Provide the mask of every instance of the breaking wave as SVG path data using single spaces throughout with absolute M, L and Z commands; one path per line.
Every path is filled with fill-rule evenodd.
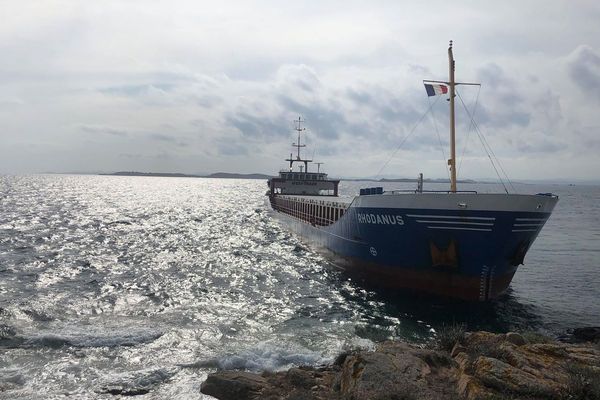
M 145 394 L 160 384 L 168 381 L 178 372 L 174 369 L 157 368 L 159 369 L 147 369 L 119 374 L 113 374 L 107 378 L 98 391 L 101 393 L 107 393 L 115 395 L 131 396 Z
M 151 342 L 162 336 L 163 332 L 143 331 L 134 331 L 132 332 L 125 332 L 114 334 L 99 335 L 80 333 L 60 334 L 56 333 L 42 334 L 25 337 L 24 345 L 56 348 L 64 346 L 81 347 L 109 347 L 134 346 Z
M 294 366 L 307 365 L 316 365 L 325 364 L 331 361 L 331 358 L 325 356 L 319 352 L 299 347 L 285 347 L 276 345 L 269 341 L 257 343 L 254 347 L 231 354 L 227 354 L 208 360 L 198 362 L 187 366 L 203 368 L 216 368 L 222 370 L 276 371 L 286 369 Z

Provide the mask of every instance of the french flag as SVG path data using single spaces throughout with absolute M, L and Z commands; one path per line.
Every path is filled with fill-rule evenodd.
M 424 83 L 425 88 L 427 92 L 428 96 L 433 96 L 440 95 L 448 93 L 448 86 L 441 84 L 432 84 Z

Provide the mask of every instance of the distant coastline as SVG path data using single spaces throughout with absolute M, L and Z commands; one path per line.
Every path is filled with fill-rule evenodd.
M 98 175 L 119 176 L 136 176 L 159 177 L 175 177 L 198 178 L 210 178 L 233 179 L 269 179 L 273 176 L 257 173 L 244 174 L 238 173 L 231 173 L 219 172 L 207 175 L 175 173 L 153 172 L 122 171 L 111 173 L 102 173 Z M 363 181 L 387 183 L 388 182 L 407 182 L 405 183 L 417 182 L 417 179 L 413 178 L 383 178 L 379 179 L 367 178 L 339 178 L 343 181 Z M 448 183 L 449 179 L 424 179 L 424 182 L 429 183 Z M 474 180 L 467 179 L 465 180 L 458 180 L 457 183 L 480 183 Z
M 113 173 L 103 173 L 98 175 L 119 176 L 136 176 L 159 177 L 175 177 L 198 178 L 214 178 L 237 179 L 268 179 L 272 177 L 264 174 L 253 173 L 249 174 L 229 173 L 220 172 L 207 175 L 186 174 L 180 173 L 145 172 L 127 171 L 121 171 Z

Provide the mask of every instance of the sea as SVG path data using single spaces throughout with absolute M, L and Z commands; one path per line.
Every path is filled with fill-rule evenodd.
M 444 325 L 464 324 L 468 330 L 533 331 L 557 337 L 572 328 L 600 324 L 600 186 L 514 184 L 517 193 L 553 192 L 561 197 L 554 212 L 520 267 L 507 294 L 490 303 L 465 303 L 376 288 L 345 275 L 320 252 L 289 231 L 273 215 L 266 202 L 265 180 L 141 177 L 83 175 L 0 176 L 0 398 L 52 399 L 57 398 L 108 399 L 131 394 L 143 399 L 210 399 L 199 391 L 208 374 L 218 369 L 279 370 L 298 365 L 320 365 L 331 361 L 342 351 L 355 348 L 373 348 L 376 343 L 390 338 L 426 345 Z M 350 196 L 374 182 L 341 182 L 341 195 Z M 462 184 L 459 189 L 492 192 L 503 188 L 489 184 Z M 414 189 L 414 183 L 385 183 L 385 189 Z M 425 183 L 425 189 L 446 189 L 446 185 Z

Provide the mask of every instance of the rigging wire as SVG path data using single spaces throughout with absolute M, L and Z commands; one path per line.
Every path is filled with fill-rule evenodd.
M 500 174 L 497 169 L 493 159 L 496 159 L 496 162 L 506 178 L 507 181 L 515 193 L 516 191 L 506 172 L 502 166 L 498 158 L 493 151 L 487 140 L 479 128 L 477 123 L 472 119 L 475 130 L 490 161 L 506 193 L 509 193 Z M 459 98 L 467 114 L 471 117 L 471 114 L 465 104 L 459 92 L 457 92 Z
M 486 137 L 479 130 L 478 126 L 476 125 L 477 130 L 481 133 L 481 136 L 486 143 L 492 155 L 496 160 L 500 168 L 506 179 L 506 180 L 512 189 L 515 194 L 517 191 L 505 170 L 504 169 L 499 159 L 495 154 L 492 147 L 489 144 Z
M 481 85 L 479 85 L 479 87 L 476 98 L 475 102 L 471 119 L 469 125 L 469 127 L 463 148 L 457 171 L 457 174 L 460 174 L 460 172 L 462 164 L 470 136 L 470 134 L 473 128 L 474 124 L 474 117 L 477 110 L 478 103 L 479 97 L 481 90 Z
M 448 160 L 445 155 L 444 147 L 442 143 L 441 138 L 432 107 L 430 98 L 428 95 L 428 101 L 430 105 L 431 113 L 431 118 L 435 128 L 438 139 L 438 142 L 443 155 L 444 169 L 446 170 L 448 177 L 449 180 L 451 180 L 450 174 L 450 170 L 447 167 L 447 160 Z
M 459 92 L 457 90 L 457 94 L 462 103 L 463 107 L 471 119 L 472 122 L 476 129 L 475 131 L 479 138 L 483 148 L 487 155 L 501 183 L 505 190 L 508 194 L 508 191 L 498 170 L 491 155 L 491 153 L 488 149 L 488 146 L 484 140 L 483 140 L 481 132 L 477 128 L 475 124 L 471 114 L 467 108 Z
M 374 178 L 378 178 L 383 170 L 384 170 L 392 159 L 404 144 L 409 137 L 413 134 L 417 126 L 420 124 L 431 109 L 439 100 L 440 96 L 437 97 L 437 98 L 429 107 L 416 123 L 411 130 L 403 139 L 398 146 L 390 156 L 388 159 L 380 169 Z

